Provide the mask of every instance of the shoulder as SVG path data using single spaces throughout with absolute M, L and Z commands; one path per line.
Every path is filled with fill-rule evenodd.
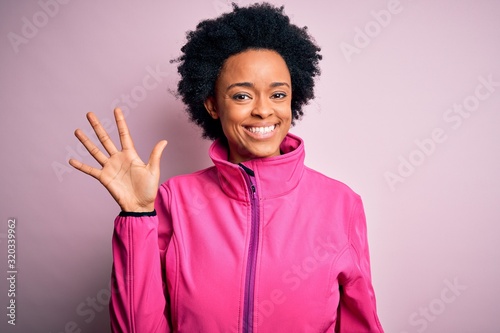
M 191 186 L 197 186 L 207 182 L 207 180 L 214 179 L 217 177 L 217 174 L 215 166 L 213 166 L 188 174 L 184 174 L 175 176 L 170 178 L 161 185 L 161 188 L 166 188 L 170 189 L 183 188 Z
M 211 167 L 189 174 L 177 175 L 162 183 L 158 190 L 157 203 L 157 207 L 168 207 L 169 210 L 174 206 L 183 205 L 187 207 L 196 204 L 205 203 L 207 194 L 213 193 L 216 189 L 218 180 L 215 167 Z
M 350 198 L 354 201 L 360 200 L 360 196 L 353 189 L 343 182 L 325 175 L 318 171 L 310 168 L 306 166 L 304 170 L 304 179 L 307 186 L 311 186 L 327 192 L 328 194 Z

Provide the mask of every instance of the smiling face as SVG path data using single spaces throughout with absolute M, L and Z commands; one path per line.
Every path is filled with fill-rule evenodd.
M 291 125 L 292 116 L 291 107 L 292 94 L 290 73 L 284 60 L 277 52 L 269 50 L 248 50 L 227 58 L 216 82 L 215 91 L 215 96 L 208 98 L 205 103 L 206 109 L 214 119 L 220 119 L 223 131 L 229 144 L 229 161 L 235 163 L 243 162 L 250 159 L 268 157 L 280 155 L 280 144 L 288 132 Z

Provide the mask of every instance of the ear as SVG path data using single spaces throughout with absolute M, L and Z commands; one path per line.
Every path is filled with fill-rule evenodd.
M 215 105 L 215 100 L 213 96 L 210 96 L 205 100 L 204 105 L 207 111 L 213 119 L 218 119 L 219 117 L 218 113 L 217 113 Z

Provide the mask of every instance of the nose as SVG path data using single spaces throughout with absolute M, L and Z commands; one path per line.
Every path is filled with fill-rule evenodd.
M 254 99 L 254 103 L 252 112 L 252 116 L 255 116 L 263 119 L 268 117 L 272 115 L 274 112 L 272 104 L 267 98 L 262 97 L 258 97 Z

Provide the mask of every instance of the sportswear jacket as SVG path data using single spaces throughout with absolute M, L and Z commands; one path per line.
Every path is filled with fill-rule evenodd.
M 251 160 L 238 165 L 227 161 L 227 149 L 221 141 L 215 141 L 208 151 L 215 165 L 192 174 L 174 177 L 160 186 L 154 213 L 123 213 L 116 218 L 113 239 L 113 285 L 110 306 L 112 331 L 117 332 L 151 333 L 162 332 L 287 332 L 383 332 L 376 311 L 375 297 L 371 281 L 365 217 L 360 197 L 344 184 L 304 166 L 304 141 L 289 133 L 280 146 L 282 156 Z

